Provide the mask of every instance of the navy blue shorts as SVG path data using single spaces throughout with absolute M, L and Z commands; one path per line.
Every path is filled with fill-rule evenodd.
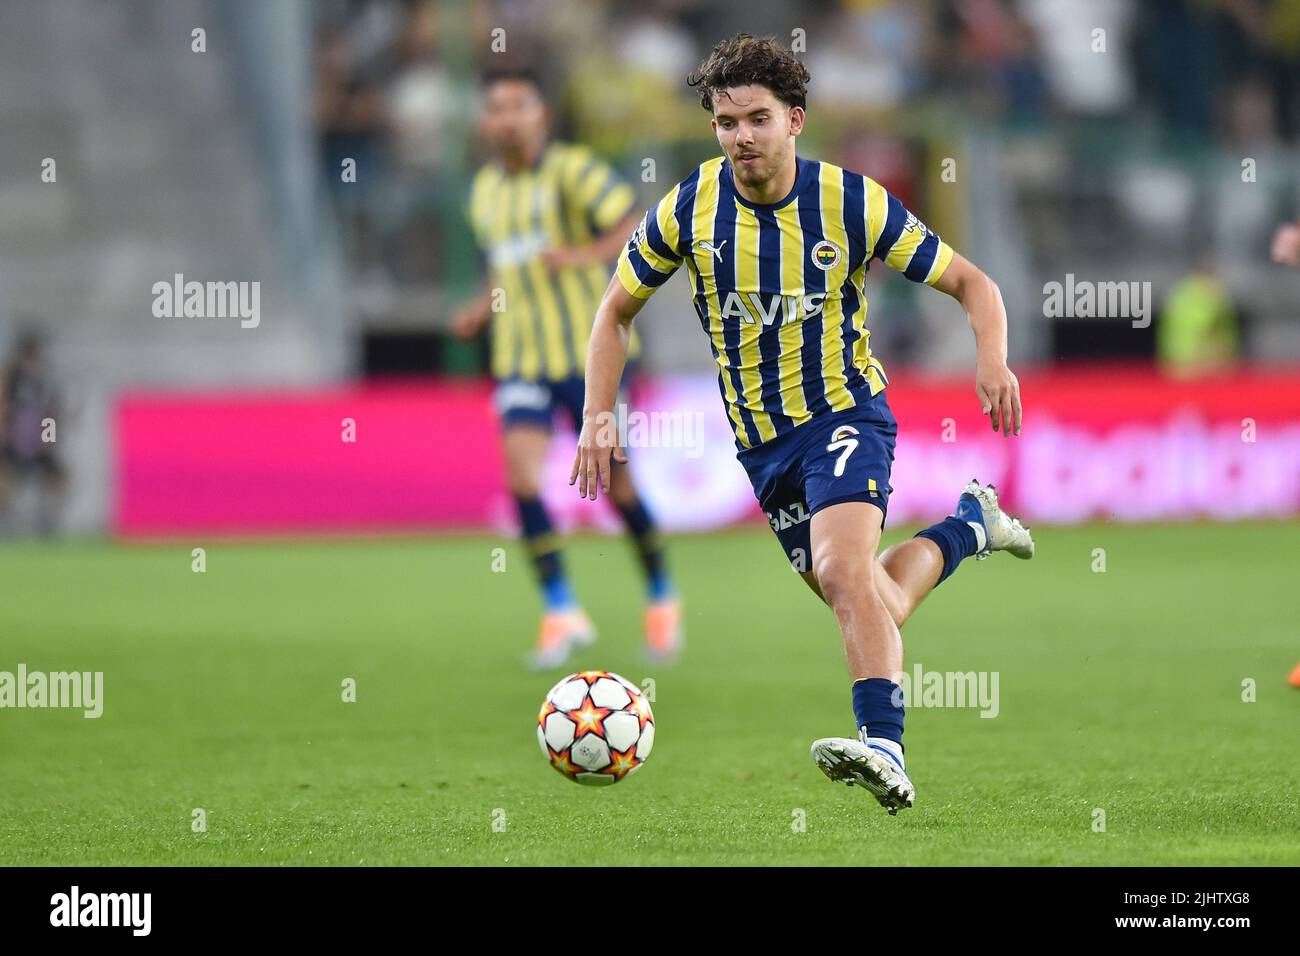
M 811 570 L 810 522 L 813 514 L 831 505 L 852 501 L 869 502 L 887 513 L 897 422 L 882 391 L 854 407 L 815 418 L 765 443 L 740 451 L 737 456 L 747 473 L 759 502 L 793 566 L 800 571 Z
M 494 391 L 494 400 L 504 429 L 521 424 L 551 429 L 557 410 L 565 413 L 571 421 L 575 432 L 581 431 L 586 382 L 582 376 L 570 376 L 556 381 L 513 378 L 499 380 Z M 627 398 L 621 383 L 617 401 L 626 405 Z M 628 380 L 625 372 L 624 383 Z

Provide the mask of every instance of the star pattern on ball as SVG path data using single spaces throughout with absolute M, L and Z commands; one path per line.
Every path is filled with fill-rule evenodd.
M 586 733 L 591 732 L 604 737 L 603 719 L 613 712 L 611 709 L 596 707 L 588 694 L 580 708 L 569 711 L 568 716 L 576 723 L 575 739 L 580 738 Z
M 620 752 L 611 748 L 611 764 L 598 772 L 613 776 L 616 782 L 620 780 L 634 769 L 635 769 L 639 762 L 636 757 L 636 744 L 626 751 Z
M 548 746 L 548 750 L 550 755 L 550 762 L 554 768 L 567 776 L 571 777 L 575 776 L 583 770 L 570 760 L 568 751 L 560 752 L 555 751 Z
M 609 670 L 591 669 L 573 673 L 556 683 L 543 700 L 538 716 L 538 737 L 542 750 L 552 767 L 572 782 L 589 785 L 616 783 L 640 768 L 645 761 L 654 733 L 655 721 L 649 698 L 638 687 Z M 626 692 L 625 696 L 606 683 L 612 681 Z M 598 691 L 596 696 L 610 706 L 601 706 L 593 696 L 593 690 Z M 606 730 L 613 734 L 618 746 L 612 742 Z
M 647 724 L 651 723 L 652 719 L 652 713 L 647 700 L 644 695 L 640 693 L 632 694 L 632 703 L 625 709 L 638 715 L 639 725 L 639 729 L 643 731 Z

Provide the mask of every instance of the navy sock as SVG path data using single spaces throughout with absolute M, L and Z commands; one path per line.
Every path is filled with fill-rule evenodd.
M 868 678 L 855 681 L 852 687 L 853 708 L 858 728 L 863 737 L 867 736 L 885 738 L 898 744 L 901 750 L 904 721 L 904 709 L 901 689 L 896 683 L 885 678 Z
M 631 536 L 646 577 L 650 601 L 659 601 L 672 595 L 672 586 L 665 567 L 664 549 L 653 519 L 639 497 L 629 507 L 617 506 L 628 532 Z
M 944 559 L 944 566 L 936 587 L 954 572 L 960 561 L 977 553 L 979 546 L 977 536 L 973 528 L 964 519 L 954 516 L 949 516 L 942 521 L 919 532 L 916 536 L 931 539 L 939 547 Z
M 561 557 L 559 540 L 546 510 L 540 499 L 516 497 L 515 501 L 523 528 L 523 537 L 530 554 L 542 591 L 547 611 L 569 610 L 577 606 L 576 598 L 565 574 Z

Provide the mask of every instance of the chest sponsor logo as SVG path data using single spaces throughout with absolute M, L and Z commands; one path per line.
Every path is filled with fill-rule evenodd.
M 778 295 L 770 293 L 752 292 L 743 293 L 733 290 L 722 296 L 721 318 L 726 319 L 736 319 L 746 324 L 755 324 L 760 322 L 765 326 L 793 324 L 806 318 L 818 315 L 822 312 L 827 293 L 822 292 L 797 295 Z
M 540 231 L 514 236 L 491 247 L 488 255 L 489 263 L 493 269 L 501 269 L 515 267 L 526 264 L 546 250 L 549 245 L 546 234 Z

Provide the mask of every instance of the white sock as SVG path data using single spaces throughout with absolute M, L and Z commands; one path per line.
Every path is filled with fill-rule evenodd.
M 979 522 L 969 521 L 967 523 L 973 530 L 977 539 L 977 554 L 985 549 L 987 542 L 987 537 L 985 529 Z
M 877 746 L 887 751 L 891 754 L 896 757 L 900 766 L 905 766 L 904 761 L 902 748 L 900 744 L 887 738 L 868 736 L 864 736 L 860 735 L 863 743 L 869 746 Z

